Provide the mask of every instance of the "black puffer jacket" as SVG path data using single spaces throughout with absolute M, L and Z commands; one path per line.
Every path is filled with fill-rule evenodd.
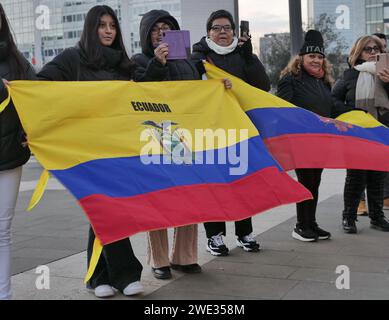
M 360 72 L 354 68 L 350 68 L 345 71 L 341 79 L 338 80 L 332 90 L 332 95 L 337 116 L 338 115 L 351 111 L 356 109 L 356 92 L 357 84 Z M 389 112 L 387 112 L 383 115 L 379 115 L 378 120 L 385 125 L 389 127 Z M 389 96 L 389 83 L 385 83 L 384 88 Z M 357 65 L 366 62 L 361 60 L 357 60 Z
M 25 140 L 23 130 L 15 108 L 12 102 L 0 113 L 0 171 L 9 170 L 16 168 L 26 163 L 30 156 L 30 149 L 22 147 L 21 143 Z M 20 80 L 14 73 L 11 69 L 8 61 L 0 61 L 0 77 L 9 81 L 16 80 Z M 35 73 L 31 65 L 24 59 L 26 76 L 26 80 L 35 80 L 36 78 Z M 4 101 L 8 95 L 7 90 L 0 79 L 0 101 Z
M 297 76 L 290 74 L 286 75 L 279 81 L 276 95 L 281 98 L 292 103 L 297 106 L 305 109 L 324 117 L 329 117 L 333 116 L 333 103 L 331 93 L 331 86 L 323 81 L 324 80 L 317 79 L 309 74 L 303 69 L 301 75 Z
M 336 112 L 339 115 L 343 113 L 351 111 L 355 109 L 356 97 L 356 90 L 358 78 L 360 72 L 353 68 L 350 68 L 344 72 L 343 76 L 337 81 L 332 90 L 332 95 Z
M 152 81 L 166 81 L 189 80 L 199 80 L 201 79 L 200 75 L 195 66 L 190 60 L 168 60 L 165 66 L 160 63 L 154 56 L 154 49 L 151 40 L 151 31 L 153 27 L 158 21 L 167 20 L 174 26 L 176 30 L 180 30 L 178 23 L 169 13 L 163 10 L 152 10 L 143 16 L 140 27 L 140 39 L 142 50 L 141 54 L 134 55 L 132 59 L 136 66 L 134 77 L 134 80 L 139 82 Z
M 131 80 L 131 72 L 125 73 L 119 67 L 122 60 L 122 52 L 115 49 L 105 48 L 105 56 L 106 64 L 101 68 L 90 67 L 85 53 L 79 46 L 67 49 L 57 56 L 50 62 L 44 66 L 38 74 L 38 78 L 43 80 L 58 81 L 97 81 L 120 80 Z
M 196 64 L 203 60 L 206 60 L 223 70 L 241 79 L 247 83 L 262 90 L 266 91 L 270 91 L 270 81 L 267 75 L 264 67 L 256 55 L 253 55 L 251 60 L 247 61 L 243 56 L 242 48 L 238 47 L 231 53 L 226 55 L 221 55 L 216 53 L 210 49 L 206 41 L 206 37 L 204 37 L 197 44 L 193 45 L 192 61 Z

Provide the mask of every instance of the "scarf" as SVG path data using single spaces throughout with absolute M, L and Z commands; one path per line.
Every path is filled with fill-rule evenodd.
M 238 44 L 238 38 L 236 37 L 234 37 L 232 44 L 226 47 L 220 46 L 213 41 L 208 37 L 206 37 L 206 42 L 209 48 L 219 55 L 226 55 L 233 52 L 236 48 Z
M 356 93 L 356 107 L 366 111 L 370 114 L 377 119 L 379 114 L 386 112 L 389 108 L 389 101 L 388 94 L 384 88 L 384 84 L 376 75 L 376 62 L 365 62 L 365 63 L 358 65 L 353 68 L 360 72 L 357 82 Z

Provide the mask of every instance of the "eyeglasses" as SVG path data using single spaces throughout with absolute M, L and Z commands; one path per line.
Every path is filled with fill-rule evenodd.
M 363 48 L 363 51 L 370 54 L 374 51 L 375 52 L 379 52 L 381 51 L 379 47 L 377 46 L 373 46 L 375 47 L 367 47 Z
M 150 31 L 154 34 L 159 34 L 162 30 L 162 32 L 171 30 L 170 26 L 166 25 L 162 25 L 164 26 L 158 27 L 159 26 L 153 27 L 154 28 Z
M 232 31 L 232 26 L 230 25 L 225 25 L 223 26 L 219 25 L 215 25 L 211 27 L 211 31 L 212 30 L 219 33 L 220 32 L 221 32 L 223 28 L 225 32 L 229 32 Z

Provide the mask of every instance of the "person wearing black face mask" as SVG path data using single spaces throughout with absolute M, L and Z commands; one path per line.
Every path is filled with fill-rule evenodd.
M 25 136 L 18 116 L 11 101 L 2 111 L 0 108 L 0 300 L 7 299 L 11 299 L 10 271 L 11 267 L 11 224 L 14 214 L 21 179 L 22 167 L 28 160 L 30 156 L 30 152 L 25 141 Z M 7 19 L 2 5 L 0 3 L 0 75 L 2 79 L 0 82 L 0 101 L 3 102 L 8 96 L 7 86 L 9 85 L 8 81 L 17 80 L 31 80 L 35 79 L 35 73 L 32 67 L 18 50 L 12 37 Z

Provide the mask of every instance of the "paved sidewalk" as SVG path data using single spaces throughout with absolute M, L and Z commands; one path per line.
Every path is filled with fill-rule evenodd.
M 344 182 L 344 170 L 329 170 L 324 173 L 318 213 L 318 221 L 322 227 L 333 233 L 333 240 L 310 244 L 299 243 L 291 238 L 292 229 L 295 222 L 295 205 L 285 206 L 257 216 L 253 219 L 255 233 L 264 249 L 258 254 L 250 254 L 236 248 L 232 222 L 227 225 L 228 233 L 226 243 L 232 250 L 229 257 L 215 258 L 205 252 L 205 235 L 203 226 L 199 227 L 199 260 L 205 272 L 197 275 L 184 275 L 173 271 L 173 280 L 163 281 L 154 279 L 146 262 L 146 238 L 144 234 L 137 235 L 131 239 L 136 254 L 144 266 L 142 281 L 146 290 L 145 294 L 134 299 L 185 299 L 189 300 L 206 299 L 389 299 L 389 234 L 369 229 L 369 218 L 361 218 L 358 224 L 360 231 L 359 235 L 345 235 L 340 228 L 340 214 L 342 207 L 341 195 Z M 21 196 L 13 226 L 14 231 L 13 262 L 13 276 L 12 281 L 15 299 L 96 299 L 93 295 L 87 292 L 82 282 L 86 269 L 86 244 L 88 225 L 86 218 L 71 195 L 53 180 L 41 203 L 30 214 L 24 211 L 31 196 L 33 187 L 41 171 L 39 165 L 31 161 L 24 171 Z M 351 272 L 350 290 L 338 290 L 334 284 L 338 276 L 335 272 L 338 265 L 347 265 Z M 50 290 L 37 290 L 35 283 L 38 276 L 35 272 L 38 265 L 47 265 L 50 269 Z M 113 299 L 130 299 L 119 294 Z

